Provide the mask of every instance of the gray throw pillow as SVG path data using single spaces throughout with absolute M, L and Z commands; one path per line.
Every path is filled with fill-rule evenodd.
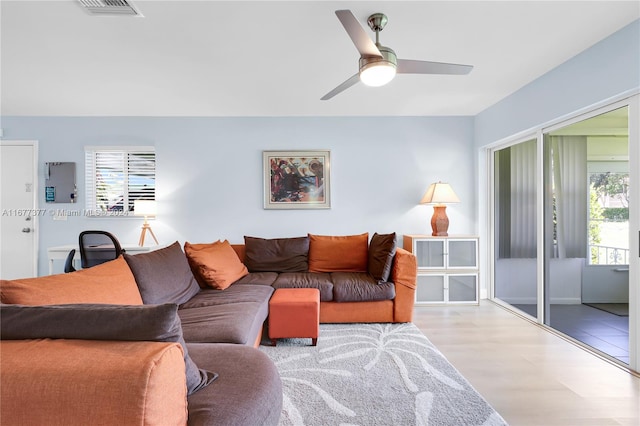
M 368 252 L 368 272 L 373 278 L 379 282 L 388 282 L 391 271 L 393 260 L 395 254 L 396 242 L 396 233 L 386 234 L 381 234 L 375 233 L 371 239 Z
M 182 334 L 181 322 L 177 312 L 178 308 L 177 304 L 144 305 L 75 304 L 36 306 L 12 305 L 2 304 L 0 308 L 0 339 L 9 340 L 38 339 L 44 338 L 61 339 L 178 342 L 183 347 L 188 393 L 191 394 L 208 385 L 217 378 L 217 374 L 198 368 L 189 355 Z
M 200 288 L 194 277 L 185 254 L 177 241 L 168 247 L 146 253 L 131 255 L 125 253 L 124 256 L 134 276 L 144 304 L 152 304 L 171 303 L 182 304 L 189 300 L 199 292 Z
M 244 262 L 250 272 L 308 272 L 308 267 L 309 240 L 308 236 L 304 237 L 267 239 L 245 236 L 245 255 Z

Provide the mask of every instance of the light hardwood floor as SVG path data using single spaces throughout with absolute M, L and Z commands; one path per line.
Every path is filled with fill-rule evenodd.
M 415 307 L 414 322 L 448 359 L 501 415 L 511 425 L 553 426 L 558 425 L 621 425 L 640 426 L 640 378 L 627 372 L 489 301 L 483 301 L 477 306 Z

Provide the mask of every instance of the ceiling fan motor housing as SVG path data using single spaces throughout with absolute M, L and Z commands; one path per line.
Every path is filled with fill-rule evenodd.
M 397 61 L 395 52 L 387 47 L 381 46 L 377 44 L 378 49 L 383 57 L 375 56 L 360 56 L 360 67 L 359 76 L 361 81 L 368 86 L 376 87 L 383 86 L 392 80 L 396 76 Z
M 372 67 L 381 66 L 391 67 L 395 70 L 397 67 L 397 58 L 395 52 L 391 49 L 385 46 L 377 45 L 377 46 L 383 58 L 375 57 L 361 56 L 359 60 L 359 73 L 362 74 L 366 70 Z

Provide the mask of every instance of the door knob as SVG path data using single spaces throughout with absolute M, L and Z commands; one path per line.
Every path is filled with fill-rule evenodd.
M 31 232 L 31 228 L 25 227 L 27 228 L 23 228 L 22 231 L 24 233 L 29 233 Z

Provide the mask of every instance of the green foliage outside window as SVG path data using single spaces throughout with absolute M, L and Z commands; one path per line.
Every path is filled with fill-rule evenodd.
M 625 221 L 629 220 L 629 207 L 621 207 L 617 208 L 603 208 L 603 216 L 606 220 L 615 221 Z
M 617 173 L 607 172 L 605 173 L 593 173 L 590 177 L 590 183 L 596 191 L 599 197 L 603 202 L 607 198 L 611 198 L 619 200 L 621 204 L 624 208 L 628 208 L 629 194 L 629 173 Z
M 588 231 L 589 245 L 591 248 L 591 263 L 594 264 L 598 262 L 598 250 L 595 246 L 601 243 L 600 228 L 600 222 L 604 219 L 603 210 L 604 210 L 598 201 L 598 193 L 595 188 L 593 182 L 590 186 L 590 194 Z

